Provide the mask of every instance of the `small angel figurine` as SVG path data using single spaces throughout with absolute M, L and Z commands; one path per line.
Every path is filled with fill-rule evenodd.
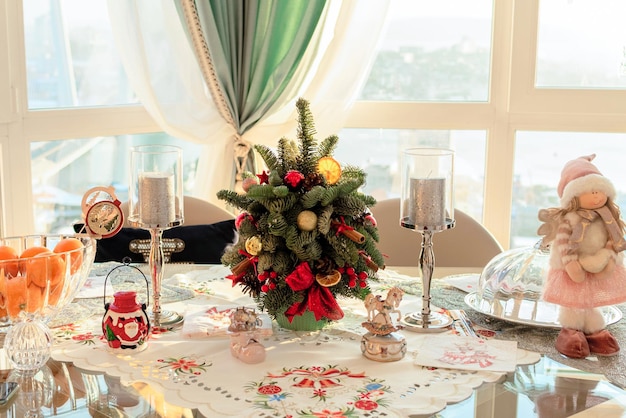
M 555 344 L 556 349 L 563 355 L 573 358 L 584 358 L 591 354 L 606 356 L 616 355 L 620 349 L 617 340 L 607 329 L 601 307 L 626 302 L 626 270 L 623 261 L 626 243 L 624 239 L 625 225 L 620 216 L 619 206 L 615 205 L 616 191 L 613 184 L 590 162 L 596 157 L 592 154 L 569 161 L 563 168 L 557 191 L 560 199 L 560 207 L 539 210 L 539 219 L 544 222 L 537 232 L 543 236 L 543 243 L 551 245 L 550 263 L 542 295 L 545 301 L 559 305 L 559 320 L 562 327 Z

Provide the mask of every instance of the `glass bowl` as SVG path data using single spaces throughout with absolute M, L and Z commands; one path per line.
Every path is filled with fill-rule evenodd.
M 560 324 L 558 318 L 559 306 L 543 301 L 541 295 L 549 267 L 550 251 L 549 246 L 542 245 L 540 240 L 535 245 L 508 250 L 496 255 L 485 267 L 480 276 L 477 291 L 466 296 L 465 301 L 470 307 L 484 314 L 511 322 L 544 327 L 559 328 Z M 602 307 L 607 325 L 618 321 L 622 316 L 621 311 L 614 306 Z
M 88 277 L 95 257 L 96 240 L 85 234 L 61 235 L 47 234 L 0 238 L 0 315 L 8 328 L 4 344 L 6 352 L 15 369 L 26 371 L 36 371 L 46 363 L 50 356 L 53 341 L 48 325 L 61 310 L 71 302 Z

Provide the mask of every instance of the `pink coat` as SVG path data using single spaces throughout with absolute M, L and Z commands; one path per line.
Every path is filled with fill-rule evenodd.
M 616 263 L 614 272 L 610 277 L 600 278 L 594 273 L 587 272 L 584 280 L 579 283 L 573 282 L 563 267 L 570 261 L 577 260 L 582 263 L 599 263 L 597 255 L 608 251 L 604 248 L 608 238 L 608 235 L 601 224 L 597 223 L 591 225 L 583 240 L 574 251 L 569 239 L 572 232 L 572 226 L 581 221 L 577 213 L 569 213 L 560 225 L 555 239 L 552 243 L 549 272 L 544 285 L 543 300 L 566 307 L 585 309 L 611 305 L 626 302 L 626 269 L 623 263 L 623 254 L 611 250 L 608 256 Z M 587 262 L 587 258 L 593 260 Z

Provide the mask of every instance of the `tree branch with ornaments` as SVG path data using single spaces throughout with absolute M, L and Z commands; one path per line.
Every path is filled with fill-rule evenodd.
M 232 273 L 228 278 L 254 298 L 260 308 L 275 318 L 279 312 L 291 319 L 310 310 L 317 319 L 339 320 L 344 315 L 337 301 L 337 297 L 352 297 L 363 299 L 370 292 L 369 281 L 377 279 L 377 270 L 384 267 L 384 258 L 376 246 L 379 239 L 376 222 L 368 209 L 377 203 L 374 198 L 359 191 L 366 181 L 364 170 L 357 167 L 342 165 L 331 156 L 339 141 L 337 135 L 330 136 L 318 143 L 314 137 L 315 133 L 313 118 L 307 100 L 299 99 L 296 104 L 298 115 L 297 141 L 280 138 L 276 151 L 260 144 L 253 147 L 264 161 L 267 168 L 260 173 L 247 173 L 243 182 L 243 193 L 226 190 L 219 191 L 217 197 L 241 211 L 235 222 L 239 235 L 238 242 L 226 250 L 221 262 L 230 268 Z

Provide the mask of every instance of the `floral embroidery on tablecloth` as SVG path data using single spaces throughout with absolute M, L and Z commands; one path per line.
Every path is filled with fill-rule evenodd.
M 102 335 L 93 333 L 92 328 L 82 323 L 80 324 L 70 323 L 53 329 L 53 337 L 57 343 L 72 342 L 82 345 L 95 345 L 97 341 L 102 340 Z
M 166 371 L 168 376 L 173 380 L 177 382 L 186 382 L 188 377 L 203 375 L 212 364 L 212 361 L 202 361 L 190 356 L 183 356 L 181 357 L 176 357 L 160 358 L 155 361 L 160 364 L 156 368 Z
M 346 417 L 373 416 L 385 413 L 386 409 L 391 406 L 388 396 L 392 391 L 384 379 L 378 379 L 367 376 L 364 372 L 354 372 L 347 368 L 334 365 L 303 367 L 284 368 L 278 373 L 268 373 L 261 380 L 251 382 L 243 389 L 253 397 L 248 399 L 257 409 L 264 410 L 263 416 L 283 416 L 284 411 L 290 411 L 289 417 Z
M 179 285 L 182 287 L 187 288 L 191 290 L 198 296 L 202 295 L 206 296 L 210 296 L 215 293 L 210 286 L 211 282 L 216 280 L 205 280 L 205 281 L 190 283 L 183 283 Z

